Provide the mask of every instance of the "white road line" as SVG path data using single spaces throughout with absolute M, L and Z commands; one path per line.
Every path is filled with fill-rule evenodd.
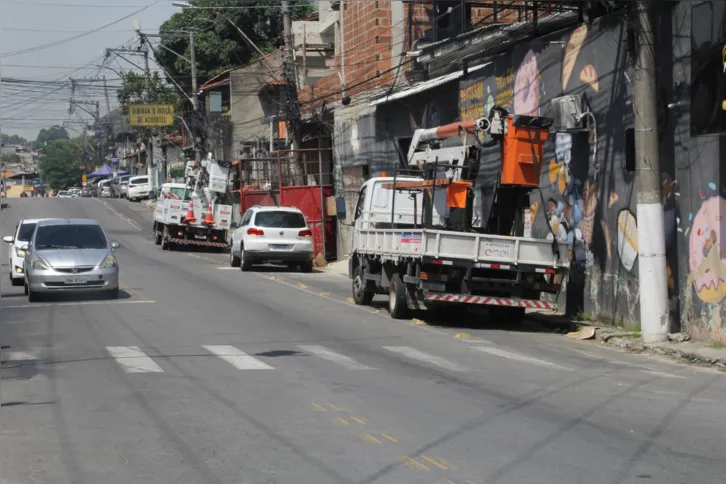
M 36 360 L 37 358 L 33 355 L 27 352 L 19 351 L 11 351 L 7 352 L 3 351 L 2 356 L 3 360 L 8 361 L 27 361 Z
M 683 379 L 687 378 L 687 377 L 680 375 L 672 374 L 656 370 L 644 369 L 641 372 L 652 375 L 666 378 Z
M 107 208 L 111 211 L 121 219 L 139 231 L 140 231 L 144 230 L 136 224 L 127 217 L 121 214 L 111 206 L 111 205 L 104 201 L 97 199 L 98 200 Z
M 459 372 L 467 371 L 467 369 L 457 364 L 440 357 L 426 353 L 416 349 L 404 346 L 384 346 L 383 348 L 389 351 L 400 354 L 409 358 L 420 361 L 432 364 L 447 370 Z
M 299 345 L 298 347 L 303 350 L 323 359 L 337 363 L 350 369 L 369 370 L 373 368 L 361 364 L 351 358 L 334 352 L 322 346 L 312 345 Z
M 114 304 L 147 304 L 154 303 L 157 301 L 145 300 L 139 300 L 137 301 L 87 301 L 79 302 L 57 303 L 39 303 L 19 305 L 2 306 L 1 309 L 37 308 L 60 306 L 82 306 L 91 305 Z
M 548 361 L 535 358 L 493 347 L 479 346 L 473 346 L 470 348 L 496 356 L 507 359 L 517 361 L 528 363 L 538 366 L 568 371 L 572 371 L 571 368 L 559 365 Z
M 239 271 L 240 269 L 238 268 L 226 266 L 221 266 L 223 267 L 217 267 L 218 270 L 235 270 Z M 213 261 L 216 262 L 218 261 Z
M 665 372 L 651 367 L 628 362 L 613 360 L 580 350 L 574 350 L 575 352 L 584 356 L 603 361 L 619 366 L 626 366 L 630 368 L 635 368 L 644 373 L 667 378 L 683 379 L 688 377 L 680 375 Z
M 147 356 L 136 346 L 124 346 L 120 347 L 107 347 L 106 349 L 111 355 L 127 373 L 144 373 L 163 372 L 164 370 L 154 362 L 151 358 Z
M 239 350 L 235 347 L 230 345 L 201 345 L 205 349 L 229 363 L 239 370 L 255 370 L 274 369 L 273 367 Z

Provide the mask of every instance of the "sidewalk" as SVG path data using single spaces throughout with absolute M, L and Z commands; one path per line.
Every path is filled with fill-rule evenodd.
M 345 258 L 340 260 L 327 264 L 327 266 L 320 269 L 326 272 L 342 275 L 348 277 L 348 267 L 349 259 Z

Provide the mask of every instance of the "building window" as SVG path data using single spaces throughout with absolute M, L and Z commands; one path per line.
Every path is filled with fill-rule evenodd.
M 710 0 L 696 3 L 692 6 L 691 21 L 691 134 L 695 136 L 722 133 L 726 132 L 726 4 L 721 0 Z

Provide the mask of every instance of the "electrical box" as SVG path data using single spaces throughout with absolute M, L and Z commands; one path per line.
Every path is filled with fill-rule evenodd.
M 209 178 L 209 190 L 218 193 L 225 193 L 227 190 L 227 185 L 229 172 L 229 168 L 222 168 L 219 164 L 210 161 L 208 164 Z
M 553 111 L 553 126 L 555 131 L 565 131 L 579 128 L 580 119 L 582 115 L 581 103 L 578 96 L 570 95 L 559 97 L 551 100 Z

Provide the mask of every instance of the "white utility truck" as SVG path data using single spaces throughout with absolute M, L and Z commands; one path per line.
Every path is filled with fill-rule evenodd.
M 529 192 L 538 188 L 543 148 L 552 120 L 546 118 L 510 115 L 503 108 L 495 107 L 487 118 L 416 131 L 406 160 L 408 167 L 397 171 L 394 176 L 381 176 L 367 180 L 361 188 L 354 216 L 354 228 L 349 270 L 354 301 L 358 304 L 370 304 L 375 294 L 389 294 L 389 314 L 396 319 L 407 317 L 411 310 L 433 309 L 448 305 L 486 306 L 512 321 L 521 319 L 527 308 L 555 309 L 555 304 L 540 300 L 541 293 L 558 293 L 569 266 L 567 241 L 557 241 L 551 229 L 552 240 L 535 239 L 525 235 L 529 221 Z M 501 159 L 492 187 L 477 186 L 482 149 L 501 146 Z M 461 136 L 463 146 L 441 147 L 443 140 Z M 345 220 L 343 209 L 338 217 Z
M 224 166 L 212 158 L 211 153 L 208 158 L 198 163 L 194 161 L 187 162 L 185 173 L 185 183 L 167 183 L 162 185 L 155 209 L 155 220 L 153 226 L 154 242 L 165 250 L 181 246 L 198 246 L 220 250 L 225 250 L 228 246 L 227 239 L 232 220 L 232 206 L 217 202 L 227 194 L 229 166 Z

